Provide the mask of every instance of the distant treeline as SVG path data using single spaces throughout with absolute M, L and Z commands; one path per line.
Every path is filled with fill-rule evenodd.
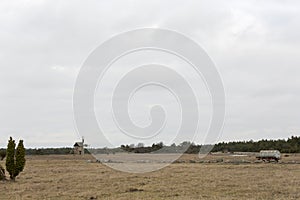
M 282 139 L 276 140 L 260 140 L 255 142 L 251 140 L 250 141 L 228 142 L 222 142 L 214 145 L 212 152 L 258 152 L 261 150 L 278 150 L 283 153 L 300 153 L 300 137 L 293 136 L 286 140 Z M 136 147 L 132 145 L 128 146 L 129 145 L 122 145 L 121 148 L 122 149 L 129 152 L 140 153 L 148 153 L 156 151 L 159 151 L 159 153 L 175 153 L 182 152 L 183 150 L 187 153 L 192 154 L 196 154 L 200 152 L 202 145 L 198 145 L 193 143 L 188 142 L 184 142 L 178 145 L 174 144 L 170 146 L 166 146 L 161 143 L 155 144 L 149 147 L 145 147 L 141 144 Z M 205 145 L 208 147 L 209 145 Z
M 164 147 L 163 143 L 161 141 L 160 143 L 154 144 L 151 145 L 153 146 L 146 147 L 141 143 L 136 146 L 138 147 L 134 147 L 133 145 L 121 145 L 121 149 L 124 151 L 136 153 L 150 153 L 156 151 L 158 151 Z
M 300 137 L 294 136 L 288 139 L 270 140 L 249 141 L 231 142 L 221 142 L 213 146 L 212 152 L 258 152 L 261 150 L 278 150 L 283 153 L 300 153 Z M 183 142 L 177 145 L 173 144 L 169 146 L 165 145 L 161 142 L 146 147 L 141 143 L 137 145 L 132 144 L 130 145 L 121 145 L 121 147 L 111 149 L 109 148 L 90 149 L 89 152 L 86 148 L 84 153 L 89 154 L 90 152 L 95 153 L 106 154 L 123 152 L 140 153 L 184 153 L 195 154 L 199 153 L 201 146 L 190 142 Z M 26 155 L 49 155 L 54 154 L 58 155 L 73 154 L 73 148 L 65 147 L 63 148 L 44 148 L 30 149 L 26 149 Z M 6 150 L 4 149 L 0 149 L 0 152 Z M 211 146 L 210 144 L 205 146 Z
M 26 155 L 62 155 L 71 154 L 73 152 L 73 148 L 65 147 L 61 148 L 34 148 L 36 149 L 30 148 L 25 150 Z M 5 149 L 0 149 L 0 155 L 1 153 L 1 152 L 5 152 Z M 85 149 L 85 153 L 89 153 L 87 149 Z
M 236 142 L 232 142 L 224 143 L 226 142 L 219 143 L 215 145 L 213 151 L 215 152 L 219 151 L 238 152 L 258 152 L 261 150 L 266 150 L 264 149 L 271 150 L 278 150 L 283 153 L 300 153 L 300 137 L 294 136 L 291 137 L 286 140 L 282 139 L 276 140 L 260 140 L 255 142 L 251 140 L 250 141 Z
M 29 155 L 48 155 L 55 154 L 57 155 L 70 154 L 73 148 L 38 148 L 36 149 L 26 149 L 26 154 Z

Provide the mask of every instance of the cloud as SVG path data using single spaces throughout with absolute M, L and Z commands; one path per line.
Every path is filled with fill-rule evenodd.
M 300 3 L 296 1 L 224 1 L 220 0 L 206 1 L 187 0 L 184 5 L 179 0 L 171 1 L 103 1 L 90 0 L 85 2 L 79 1 L 30 1 L 21 0 L 17 1 L 1 1 L 0 6 L 0 118 L 0 146 L 4 146 L 9 136 L 13 135 L 18 138 L 24 138 L 30 146 L 60 146 L 71 145 L 78 137 L 74 126 L 72 108 L 72 95 L 75 81 L 80 67 L 88 55 L 100 44 L 113 35 L 128 30 L 145 27 L 155 27 L 171 29 L 185 34 L 203 46 L 216 64 L 222 76 L 226 90 L 227 100 L 227 117 L 222 140 L 273 138 L 285 138 L 293 134 L 299 134 L 299 99 L 300 15 Z M 130 143 L 129 139 L 123 143 Z

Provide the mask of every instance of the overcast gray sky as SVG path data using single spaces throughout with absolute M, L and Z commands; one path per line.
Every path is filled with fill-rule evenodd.
M 79 1 L 75 0 L 69 1 L 48 0 L 34 1 L 27 0 L 19 1 L 1 0 L 0 6 L 0 147 L 5 146 L 9 136 L 24 139 L 26 146 L 33 147 L 60 146 L 70 146 L 79 139 L 73 119 L 72 96 L 76 77 L 82 64 L 90 53 L 99 45 L 113 35 L 129 30 L 146 27 L 164 28 L 174 30 L 186 35 L 201 45 L 214 61 L 223 79 L 226 95 L 226 117 L 224 129 L 220 141 L 260 139 L 265 138 L 271 139 L 284 138 L 300 134 L 300 5 L 298 0 L 285 1 L 275 0 L 269 1 L 241 0 L 179 1 L 175 0 L 161 1 L 120 0 L 102 1 L 97 0 Z M 136 97 L 142 99 L 150 99 L 147 93 Z M 117 141 L 116 144 L 132 142 L 126 139 Z M 160 91 L 153 90 L 150 96 Z M 106 93 L 96 93 L 103 97 Z M 167 132 L 164 137 L 172 136 Z M 167 95 L 164 100 L 169 100 Z

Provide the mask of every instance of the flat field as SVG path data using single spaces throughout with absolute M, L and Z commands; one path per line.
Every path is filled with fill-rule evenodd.
M 300 199 L 300 163 L 300 155 L 289 155 L 289 157 L 284 157 L 280 163 L 256 163 L 254 155 L 239 156 L 221 154 L 217 155 L 210 155 L 200 160 L 196 155 L 183 155 L 178 162 L 170 165 L 158 171 L 141 174 L 135 174 L 116 171 L 103 164 L 96 162 L 90 155 L 80 156 L 69 155 L 65 156 L 27 156 L 27 163 L 24 172 L 17 178 L 15 182 L 8 181 L 0 182 L 0 200 L 36 199 L 38 200 L 47 199 L 51 200 L 62 199 L 70 199 L 74 200 L 79 199 L 286 199 Z M 1 166 L 5 165 L 4 161 L 0 161 Z

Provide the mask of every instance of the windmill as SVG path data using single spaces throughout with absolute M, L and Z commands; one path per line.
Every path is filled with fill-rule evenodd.
M 84 141 L 84 137 L 82 137 L 82 141 L 83 147 L 88 147 L 89 145 L 84 143 L 85 139 Z
M 82 137 L 82 141 L 80 142 L 75 142 L 74 147 L 74 154 L 83 155 L 84 155 L 84 148 L 89 146 L 86 144 L 84 144 L 84 137 Z

